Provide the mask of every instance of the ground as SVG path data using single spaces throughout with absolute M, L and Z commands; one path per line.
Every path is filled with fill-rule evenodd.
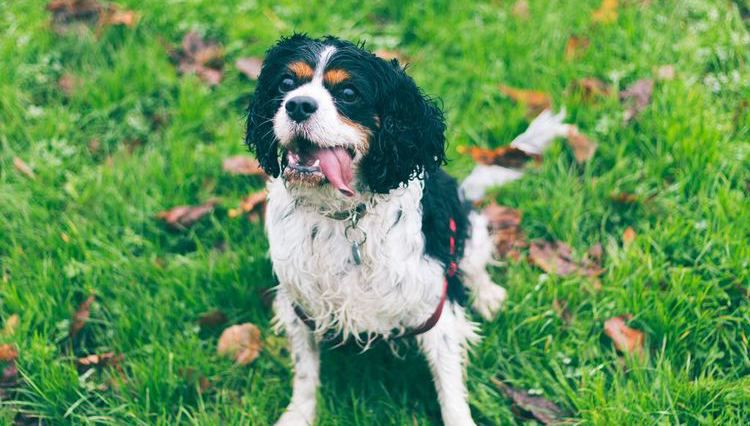
M 475 347 L 467 374 L 472 413 L 480 425 L 521 423 L 491 379 L 497 378 L 555 402 L 582 424 L 750 424 L 750 305 L 748 298 L 750 246 L 750 56 L 746 0 L 620 1 L 612 23 L 591 18 L 601 0 L 559 1 L 529 0 L 527 16 L 515 1 L 463 2 L 340 1 L 119 1 L 120 6 L 138 11 L 142 18 L 134 28 L 119 26 L 58 34 L 52 30 L 45 0 L 0 2 L 0 318 L 20 317 L 18 328 L 0 339 L 17 347 L 22 388 L 3 403 L 4 424 L 11 424 L 16 407 L 48 419 L 48 424 L 271 424 L 282 412 L 290 396 L 290 363 L 281 338 L 273 337 L 264 291 L 273 284 L 262 225 L 228 215 L 228 210 L 263 185 L 259 178 L 227 175 L 221 168 L 222 158 L 243 153 L 243 112 L 255 84 L 233 68 L 237 57 L 261 55 L 280 35 L 298 31 L 367 41 L 370 47 L 398 52 L 409 58 L 411 75 L 426 92 L 440 99 L 448 121 L 449 172 L 462 178 L 474 165 L 458 146 L 504 146 L 529 124 L 524 107 L 499 93 L 498 84 L 545 91 L 600 148 L 589 162 L 578 166 L 563 140 L 556 142 L 522 180 L 492 191 L 489 198 L 523 211 L 522 229 L 529 237 L 565 241 L 579 254 L 595 243 L 603 244 L 605 273 L 599 278 L 600 287 L 587 278 L 548 275 L 522 258 L 492 268 L 493 277 L 508 289 L 508 304 L 495 321 L 481 323 L 482 341 Z M 318 424 L 440 424 L 438 407 L 426 365 L 414 350 L 397 360 L 381 347 L 363 355 L 348 347 L 325 353 Z M 226 58 L 222 83 L 212 88 L 193 75 L 179 75 L 167 52 L 191 29 L 223 43 Z M 215 354 L 219 329 L 199 326 L 196 319 L 215 308 L 227 314 L 229 324 L 251 322 L 261 327 L 266 349 L 252 365 L 240 367 Z M 616 94 L 593 102 L 569 87 L 578 78 L 597 77 L 621 89 L 638 79 L 653 76 L 662 65 L 674 65 L 675 78 L 657 81 L 652 102 L 628 124 Z M 645 333 L 645 358 L 623 357 L 602 332 L 605 319 L 632 314 L 630 326 Z M 222 206 L 187 230 L 172 231 L 154 216 L 175 205 L 199 203 L 217 197 Z M 119 366 L 79 374 L 74 357 L 111 351 L 125 355 Z M 89 322 L 72 342 L 67 335 L 76 306 L 95 293 Z M 564 48 L 572 34 L 590 41 L 589 48 L 569 59 Z M 13 166 L 16 156 L 34 169 L 33 180 Z M 66 95 L 58 80 L 67 73 L 78 81 Z M 621 239 L 627 226 L 635 230 L 635 240 L 625 248 Z M 636 202 L 618 202 L 612 194 L 634 194 Z

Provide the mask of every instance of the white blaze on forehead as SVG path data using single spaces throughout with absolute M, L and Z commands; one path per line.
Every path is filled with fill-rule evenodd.
M 320 82 L 322 81 L 325 69 L 332 56 L 336 52 L 336 48 L 333 46 L 326 46 L 321 52 L 319 58 L 318 63 L 315 69 L 313 77 L 313 81 Z

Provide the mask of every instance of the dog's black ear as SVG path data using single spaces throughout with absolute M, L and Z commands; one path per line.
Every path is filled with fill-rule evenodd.
M 278 154 L 278 142 L 273 131 L 273 124 L 272 119 L 274 112 L 272 108 L 273 100 L 268 98 L 260 84 L 256 88 L 248 109 L 245 142 L 251 151 L 255 153 L 257 159 L 260 165 L 269 176 L 278 177 L 280 170 Z
M 386 193 L 424 172 L 429 173 L 439 168 L 445 161 L 445 124 L 443 114 L 433 100 L 424 95 L 396 60 L 387 62 L 380 60 L 384 71 L 377 108 L 379 121 L 379 126 L 372 138 L 368 152 L 363 159 L 361 171 L 364 180 L 373 192 Z

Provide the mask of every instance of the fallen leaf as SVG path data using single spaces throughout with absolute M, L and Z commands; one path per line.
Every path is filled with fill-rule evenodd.
M 8 362 L 13 361 L 18 357 L 18 352 L 14 345 L 10 344 L 0 344 L 0 361 Z
M 632 227 L 628 226 L 623 233 L 623 242 L 626 247 L 630 245 L 635 239 L 636 237 L 636 233 L 634 229 Z
M 664 81 L 674 80 L 676 74 L 674 65 L 663 65 L 658 67 L 655 72 L 657 80 Z
M 228 319 L 224 313 L 218 309 L 214 309 L 201 315 L 198 320 L 198 324 L 204 327 L 216 327 L 223 324 L 227 322 Z
M 23 175 L 30 179 L 35 179 L 35 175 L 31 167 L 18 157 L 13 157 L 13 163 L 14 167 Z
M 218 203 L 212 200 L 196 206 L 187 205 L 178 206 L 166 211 L 158 213 L 157 217 L 164 220 L 167 224 L 176 229 L 184 229 L 191 226 L 203 217 L 212 212 L 214 208 Z
M 580 37 L 575 35 L 571 35 L 568 39 L 565 49 L 565 58 L 570 61 L 571 61 L 581 56 L 589 48 L 590 42 L 588 38 L 584 37 Z
M 579 164 L 583 163 L 592 158 L 597 148 L 597 143 L 593 141 L 581 133 L 579 131 L 575 126 L 570 126 L 567 137 L 568 143 L 573 151 L 574 157 Z
M 640 196 L 632 193 L 626 192 L 611 192 L 609 195 L 609 199 L 614 202 L 620 204 L 633 204 L 641 202 L 646 203 L 652 200 L 656 195 L 652 195 L 644 199 Z
M 599 8 L 592 12 L 592 21 L 603 24 L 611 23 L 617 20 L 618 15 L 617 11 L 618 1 L 616 0 L 603 0 Z
M 222 163 L 224 171 L 234 175 L 264 176 L 265 175 L 263 170 L 256 159 L 250 156 L 241 155 L 225 158 Z
M 123 25 L 130 28 L 134 27 L 141 16 L 137 12 L 130 10 L 122 10 L 111 4 L 101 15 L 99 21 L 99 26 Z
M 492 149 L 477 147 L 459 147 L 458 152 L 463 153 L 468 151 L 474 161 L 480 164 L 491 165 L 496 165 L 511 168 L 523 168 L 528 161 L 533 159 L 540 160 L 539 155 L 531 155 L 520 149 L 509 146 L 505 146 Z
M 597 78 L 590 77 L 588 78 L 583 78 L 575 81 L 572 86 L 574 90 L 578 91 L 582 94 L 584 99 L 590 101 L 598 97 L 606 97 L 610 95 L 612 90 L 610 85 Z
M 545 92 L 533 90 L 515 88 L 500 84 L 498 87 L 501 93 L 526 106 L 527 110 L 527 116 L 532 117 L 539 115 L 543 110 L 548 109 L 551 105 L 551 101 L 549 96 Z
M 236 68 L 244 75 L 248 78 L 252 80 L 257 80 L 260 74 L 263 62 L 262 58 L 252 57 L 239 58 L 235 63 Z
M 6 336 L 10 336 L 14 335 L 17 328 L 20 322 L 20 318 L 18 314 L 13 314 L 7 318 L 4 323 L 2 335 Z
M 267 200 L 267 192 L 265 191 L 260 191 L 250 195 L 243 200 L 238 208 L 234 209 L 230 209 L 229 214 L 230 217 L 237 217 L 244 213 L 248 213 L 248 220 L 252 222 L 257 222 L 262 218 Z
M 73 316 L 73 320 L 71 324 L 69 334 L 71 338 L 75 338 L 77 334 L 81 331 L 90 317 L 90 310 L 91 306 L 95 300 L 95 295 L 90 295 L 78 308 Z
M 2 376 L 0 376 L 0 401 L 6 400 L 11 398 L 10 392 L 11 393 L 17 389 L 19 383 L 18 380 L 18 372 L 15 361 L 10 361 L 3 367 L 2 372 Z
M 174 56 L 178 63 L 178 71 L 183 74 L 195 73 L 202 80 L 212 86 L 220 83 L 223 72 L 223 50 L 218 43 L 205 41 L 201 35 L 194 31 L 189 31 L 183 38 L 181 48 Z
M 247 365 L 256 359 L 259 355 L 262 348 L 262 343 L 260 337 L 260 331 L 254 324 L 248 323 L 232 326 L 224 330 L 218 341 L 217 350 L 218 354 L 232 358 L 240 365 Z
M 604 326 L 604 331 L 607 336 L 611 338 L 616 348 L 622 352 L 627 353 L 643 354 L 644 348 L 644 333 L 640 331 L 631 328 L 626 325 L 624 321 L 631 320 L 630 316 L 618 316 L 605 321 Z
M 563 242 L 556 241 L 554 242 L 536 240 L 531 242 L 530 251 L 530 258 L 531 262 L 548 273 L 563 276 L 568 276 L 576 274 L 582 276 L 595 277 L 601 275 L 604 271 L 597 265 L 590 261 L 577 262 L 573 257 L 571 247 Z
M 108 4 L 104 5 L 95 0 L 51 0 L 47 5 L 46 9 L 52 13 L 53 21 L 53 26 L 56 31 L 63 33 L 67 32 L 73 25 L 78 24 L 96 25 L 100 30 L 107 26 L 118 25 L 123 25 L 129 27 L 133 27 L 137 22 L 139 18 L 139 14 L 133 11 L 122 9 L 115 4 Z
M 555 424 L 560 422 L 567 416 L 564 410 L 552 402 L 542 397 L 531 396 L 528 392 L 511 387 L 496 378 L 492 378 L 491 380 L 499 390 L 509 398 L 521 409 L 526 412 L 531 414 L 535 419 L 544 424 Z M 523 413 L 519 412 L 514 414 L 524 417 Z
M 520 257 L 520 254 L 517 249 L 528 246 L 525 235 L 520 227 L 522 215 L 520 210 L 498 205 L 493 202 L 482 210 L 482 214 L 487 217 L 490 235 L 495 244 L 496 252 L 500 258 L 510 257 L 517 261 Z
M 514 4 L 512 8 L 512 14 L 518 18 L 524 20 L 530 18 L 529 5 L 527 0 L 517 0 Z
M 60 77 L 57 82 L 58 86 L 65 96 L 69 97 L 73 95 L 80 86 L 81 82 L 80 78 L 79 78 L 72 74 L 68 73 L 63 73 Z
M 113 352 L 107 352 L 102 354 L 95 354 L 89 355 L 85 357 L 79 358 L 76 361 L 77 364 L 82 367 L 98 367 L 113 366 L 117 365 L 124 360 L 124 354 L 116 354 Z
M 381 49 L 374 52 L 376 56 L 388 61 L 395 59 L 402 65 L 408 63 L 410 60 L 410 58 L 403 54 L 397 51 L 389 50 L 385 49 Z
M 636 81 L 627 88 L 620 92 L 620 99 L 623 104 L 627 106 L 624 116 L 624 121 L 627 122 L 631 121 L 634 117 L 648 106 L 651 100 L 654 87 L 654 81 L 648 78 L 644 78 Z

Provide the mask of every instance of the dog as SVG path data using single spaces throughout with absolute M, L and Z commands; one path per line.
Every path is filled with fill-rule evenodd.
M 441 169 L 445 161 L 445 121 L 440 107 L 420 90 L 397 60 L 383 60 L 359 45 L 330 36 L 316 39 L 299 33 L 282 39 L 267 51 L 248 112 L 246 142 L 269 177 L 265 219 L 273 271 L 278 280 L 273 306 L 275 324 L 288 335 L 294 368 L 292 399 L 277 425 L 313 425 L 319 381 L 319 353 L 321 344 L 330 339 L 354 340 L 366 350 L 377 338 L 390 342 L 413 337 L 429 363 L 445 425 L 474 425 L 467 400 L 465 369 L 470 345 L 478 340 L 477 327 L 465 310 L 468 288 L 473 309 L 486 319 L 492 319 L 506 299 L 506 290 L 492 281 L 484 266 L 491 260 L 493 246 L 487 231 L 487 220 L 461 199 L 456 181 Z

